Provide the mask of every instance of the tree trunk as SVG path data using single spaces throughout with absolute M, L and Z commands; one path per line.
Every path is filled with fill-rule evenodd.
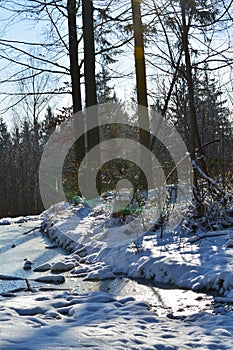
M 144 48 L 143 29 L 141 14 L 140 0 L 131 0 L 132 12 L 133 17 L 134 39 L 134 46 L 135 44 L 134 53 L 135 60 L 136 82 L 136 86 L 138 106 L 139 126 L 139 138 L 140 144 L 145 146 L 150 151 L 150 134 L 144 130 L 149 130 L 148 102 L 147 97 L 146 69 Z M 150 174 L 152 174 L 151 167 L 151 159 L 146 159 L 145 155 L 141 151 L 141 165 L 142 169 L 148 169 Z M 143 182 L 142 185 L 144 190 L 145 188 L 146 190 L 147 184 Z
M 180 3 L 182 15 L 182 30 L 183 48 L 185 55 L 186 77 L 188 87 L 189 99 L 190 117 L 191 139 L 190 151 L 191 153 L 191 159 L 194 160 L 196 159 L 196 148 L 201 149 L 201 145 L 198 127 L 196 111 L 195 105 L 194 94 L 194 87 L 191 61 L 189 47 L 188 32 L 189 34 L 189 26 L 186 21 L 186 8 L 187 4 L 184 0 L 180 0 Z M 197 186 L 197 173 L 194 167 L 193 181 L 194 179 L 194 186 Z M 206 167 L 204 159 L 202 161 L 203 170 L 206 172 Z
M 78 168 L 85 155 L 85 145 L 84 122 L 84 115 L 80 113 L 82 111 L 81 88 L 81 81 L 78 54 L 77 24 L 76 21 L 76 0 L 67 0 L 68 27 L 69 49 L 70 71 L 71 79 L 72 93 L 73 113 L 79 112 L 79 120 L 74 119 L 74 132 L 76 141 L 74 147 L 74 162 L 71 166 L 71 183 L 75 184 L 72 192 L 76 193 L 78 190 Z M 82 136 L 77 139 L 77 131 Z
M 67 0 L 68 20 L 69 45 L 70 72 L 71 77 L 72 91 L 73 112 L 75 113 L 82 110 L 81 94 L 80 83 L 80 73 L 78 57 L 78 45 L 76 23 L 76 0 Z
M 84 66 L 85 88 L 85 96 L 87 111 L 87 126 L 88 130 L 87 137 L 87 152 L 100 143 L 99 137 L 98 116 L 97 97 L 96 88 L 95 65 L 95 43 L 94 34 L 93 11 L 93 2 L 89 0 L 82 0 L 82 14 L 83 28 L 84 50 Z M 86 164 L 90 169 L 90 171 L 96 168 L 98 169 L 100 164 L 100 154 L 98 151 L 95 159 L 91 161 L 91 164 Z M 98 182 L 97 187 L 100 193 L 100 182 Z M 89 107 L 93 107 L 90 110 Z

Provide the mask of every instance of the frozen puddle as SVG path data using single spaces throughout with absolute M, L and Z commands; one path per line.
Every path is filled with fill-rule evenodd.
M 40 227 L 41 220 L 32 220 L 18 224 L 13 224 L 5 226 L 0 226 L 0 275 L 8 276 L 14 276 L 20 278 L 36 278 L 42 275 L 32 271 L 35 267 L 46 262 L 51 262 L 56 260 L 65 256 L 66 252 L 62 248 L 50 249 L 52 245 L 51 241 L 43 234 L 38 229 L 30 232 L 29 231 L 36 227 Z M 25 281 L 15 280 L 10 279 L 8 280 L 0 280 L 0 294 L 19 288 L 22 288 L 26 286 Z M 30 269 L 24 269 L 26 262 L 32 263 Z
M 84 281 L 78 278 L 68 277 L 65 284 L 68 287 L 77 291 L 77 292 L 84 293 L 88 291 L 102 291 L 111 293 L 117 297 L 123 297 L 132 296 L 136 301 L 148 303 L 151 310 L 155 311 L 159 316 L 180 317 L 186 316 L 203 311 L 208 312 L 214 312 L 214 303 L 213 296 L 202 293 L 198 293 L 187 290 L 172 288 L 162 285 L 158 286 L 148 281 L 138 279 L 134 280 L 123 277 L 118 277 L 118 278 L 95 282 L 91 281 Z

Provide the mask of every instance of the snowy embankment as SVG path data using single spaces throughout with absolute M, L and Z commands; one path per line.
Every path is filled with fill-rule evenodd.
M 85 267 L 79 267 L 78 261 L 72 272 L 77 275 L 84 276 L 88 279 L 100 279 L 113 278 L 118 274 L 124 274 L 130 277 L 150 279 L 182 288 L 197 291 L 207 290 L 216 292 L 221 296 L 233 301 L 233 251 L 232 244 L 233 230 L 206 232 L 200 232 L 195 236 L 165 233 L 163 238 L 159 238 L 159 232 L 148 232 L 144 237 L 137 240 L 137 244 L 123 244 L 129 241 L 130 234 L 137 226 L 131 227 L 129 223 L 123 225 L 119 223 L 119 219 L 110 219 L 101 208 L 93 210 L 81 204 L 75 207 L 64 202 L 45 212 L 43 227 L 53 241 L 72 252 L 69 263 L 73 263 L 72 256 L 82 263 L 86 263 Z
M 46 350 L 89 349 L 102 350 L 107 349 L 128 350 L 186 350 L 193 348 L 204 350 L 210 349 L 233 350 L 233 328 L 232 313 L 224 307 L 225 298 L 224 293 L 232 300 L 230 290 L 222 286 L 219 290 L 223 296 L 215 299 L 214 304 L 202 309 L 201 302 L 203 295 L 195 295 L 195 301 L 200 307 L 193 309 L 192 299 L 187 302 L 187 312 L 184 316 L 180 311 L 182 298 L 177 300 L 177 312 L 173 312 L 164 301 L 162 296 L 153 287 L 150 292 L 159 296 L 156 304 L 144 302 L 149 299 L 142 293 L 139 301 L 130 294 L 123 296 L 119 293 L 110 293 L 99 290 L 82 293 L 80 286 L 81 278 L 75 278 L 75 289 L 62 290 L 68 286 L 47 286 L 37 282 L 42 277 L 38 275 L 35 285 L 30 278 L 31 288 L 26 289 L 22 294 L 4 295 L 0 301 L 0 350 Z M 54 241 L 73 251 L 69 254 L 46 260 L 43 248 L 36 247 L 43 259 L 37 259 L 37 253 L 28 249 L 28 257 L 33 261 L 33 274 L 55 272 L 52 283 L 63 276 L 58 272 L 69 271 L 69 275 L 92 279 L 103 279 L 116 276 L 120 271 L 131 276 L 144 276 L 165 282 L 200 288 L 200 281 L 205 281 L 208 273 L 215 281 L 225 268 L 230 277 L 231 249 L 224 245 L 230 232 L 222 232 L 223 236 L 210 238 L 187 243 L 187 237 L 168 236 L 160 240 L 155 233 L 147 234 L 137 248 L 132 245 L 120 245 L 125 235 L 129 235 L 134 228 L 128 224 L 120 226 L 118 220 L 110 220 L 102 210 L 92 211 L 84 206 L 73 207 L 63 203 L 55 212 L 54 208 L 46 212 L 43 227 Z M 29 274 L 22 267 L 23 258 L 19 257 L 15 269 L 10 258 L 12 253 L 24 254 L 25 247 L 37 246 L 36 240 L 41 235 L 38 231 L 24 235 L 25 228 L 10 223 L 9 227 L 15 244 L 14 249 L 10 241 L 1 247 L 6 254 L 4 274 Z M 103 247 L 103 240 L 112 243 L 112 247 Z M 45 242 L 41 245 L 48 252 Z M 194 280 L 195 273 L 199 279 Z M 177 297 L 170 293 L 172 299 Z M 104 282 L 96 282 L 101 286 Z M 208 265 L 212 269 L 208 272 Z

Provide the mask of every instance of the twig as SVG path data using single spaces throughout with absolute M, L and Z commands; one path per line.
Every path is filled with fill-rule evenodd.
M 208 183 L 215 187 L 217 190 L 225 196 L 227 194 L 226 191 L 222 188 L 220 186 L 214 179 L 205 174 L 205 172 L 197 165 L 196 161 L 193 160 L 192 163 L 193 167 L 197 170 L 202 177 L 208 181 Z
M 194 243 L 202 239 L 207 238 L 217 237 L 226 235 L 230 232 L 225 231 L 227 232 L 222 232 L 210 234 L 203 235 L 201 236 L 197 236 L 191 237 L 191 238 L 187 240 L 187 242 L 192 243 Z
M 27 287 L 27 291 L 31 291 L 33 293 L 36 291 L 31 287 L 27 278 L 25 278 L 25 280 Z
M 220 138 L 216 139 L 215 139 L 204 144 L 197 149 L 196 148 L 196 152 L 198 152 L 202 149 L 214 143 L 219 142 L 220 142 Z
M 35 227 L 31 229 L 30 230 L 23 233 L 23 235 L 26 235 L 31 232 L 37 229 L 38 229 L 42 228 L 39 226 L 37 227 Z

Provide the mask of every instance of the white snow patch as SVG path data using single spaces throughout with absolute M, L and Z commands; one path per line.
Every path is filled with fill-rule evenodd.
M 65 282 L 65 277 L 62 275 L 48 275 L 44 276 L 41 276 L 34 279 L 34 281 L 45 283 L 60 284 L 61 284 Z
M 54 263 L 51 267 L 51 272 L 64 272 L 72 270 L 75 266 L 76 265 L 72 262 L 67 262 L 62 261 Z
M 40 265 L 33 270 L 36 272 L 42 272 L 49 271 L 51 268 L 51 264 L 49 263 L 45 263 Z

